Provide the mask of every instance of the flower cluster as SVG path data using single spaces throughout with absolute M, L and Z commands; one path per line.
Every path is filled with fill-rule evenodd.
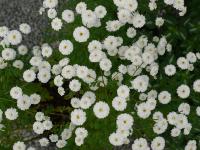
M 37 83 L 41 86 L 47 86 L 47 89 L 56 88 L 55 95 L 62 100 L 70 100 L 70 109 L 69 114 L 64 114 L 62 110 L 58 110 L 64 115 L 68 115 L 69 119 L 60 132 L 55 133 L 53 129 L 61 124 L 55 124 L 48 111 L 37 109 L 34 115 L 35 117 L 32 128 L 35 133 L 42 136 L 39 137 L 39 142 L 42 147 L 48 146 L 50 142 L 54 143 L 59 148 L 63 148 L 73 141 L 80 148 L 85 145 L 87 140 L 93 140 L 92 130 L 98 130 L 97 136 L 99 142 L 100 136 L 101 128 L 106 128 L 104 140 L 113 146 L 121 146 L 125 144 L 129 144 L 133 137 L 132 150 L 163 150 L 168 147 L 168 138 L 175 138 L 181 135 L 189 135 L 193 127 L 192 122 L 189 117 L 194 107 L 189 101 L 192 97 L 192 94 L 200 94 L 200 79 L 193 77 L 191 82 L 183 81 L 177 81 L 178 84 L 173 90 L 169 88 L 160 88 L 156 82 L 162 80 L 171 80 L 181 72 L 182 74 L 191 72 L 195 70 L 195 64 L 200 60 L 200 53 L 193 52 L 189 52 L 185 55 L 164 64 L 160 63 L 167 56 L 172 55 L 173 50 L 172 46 L 164 34 L 151 36 L 147 33 L 142 33 L 148 25 L 149 21 L 153 22 L 155 29 L 160 31 L 160 28 L 165 25 L 165 19 L 159 14 L 151 21 L 144 12 L 139 9 L 140 2 L 136 0 L 114 0 L 111 2 L 104 1 L 114 8 L 116 7 L 115 11 L 107 9 L 103 4 L 95 6 L 95 9 L 89 9 L 89 5 L 84 2 L 79 2 L 75 4 L 75 8 L 65 9 L 60 15 L 56 8 L 58 5 L 58 0 L 44 0 L 43 7 L 40 8 L 39 13 L 42 14 L 46 11 L 48 17 L 51 21 L 51 28 L 59 34 L 65 27 L 73 27 L 71 34 L 63 39 L 57 39 L 56 48 L 49 43 L 44 43 L 40 46 L 33 46 L 30 57 L 27 63 L 28 67 L 23 68 L 23 62 L 15 59 L 18 55 L 26 55 L 29 49 L 24 45 L 19 45 L 22 40 L 22 34 L 29 34 L 32 28 L 27 24 L 21 24 L 19 28 L 20 32 L 16 30 L 9 31 L 7 27 L 0 27 L 0 36 L 3 37 L 2 43 L 6 45 L 2 51 L 2 57 L 0 57 L 0 68 L 5 69 L 7 65 L 7 61 L 15 60 L 13 66 L 23 70 L 22 76 L 23 82 L 31 85 Z M 19 111 L 27 111 L 33 109 L 35 105 L 40 105 L 44 94 L 33 93 L 30 95 L 26 94 L 20 86 L 15 86 L 10 89 L 10 95 L 12 99 L 16 100 L 16 108 L 12 107 L 5 110 L 4 114 L 8 120 L 15 120 L 19 118 Z M 164 0 L 164 4 L 170 5 L 179 11 L 179 15 L 182 16 L 186 13 L 186 8 L 183 0 Z M 197 143 L 196 139 L 190 139 L 184 144 L 185 150 L 197 150 Z M 17 141 L 13 146 L 13 150 L 26 150 L 26 144 L 21 141 Z M 151 11 L 158 9 L 156 0 L 150 0 L 147 8 Z M 195 107 L 195 115 L 200 117 L 200 106 Z M 18 46 L 18 53 L 12 48 L 7 48 L 9 45 Z M 150 126 L 149 133 L 142 126 Z M 0 122 L 4 113 L 0 110 Z M 97 32 L 98 28 L 101 28 L 102 33 Z M 172 106 L 176 109 L 171 110 L 168 106 Z M 35 150 L 32 146 L 27 150 Z M 169 131 L 169 137 L 165 137 L 167 133 Z M 56 96 L 54 100 L 59 101 Z M 76 24 L 77 17 L 79 22 Z M 146 121 L 150 124 L 145 125 Z

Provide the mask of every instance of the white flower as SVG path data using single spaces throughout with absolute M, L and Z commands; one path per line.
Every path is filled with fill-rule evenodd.
M 150 150 L 150 148 L 148 146 L 147 140 L 143 138 L 138 138 L 140 139 L 136 139 L 132 145 L 132 150 Z
M 50 19 L 54 19 L 57 15 L 57 11 L 53 8 L 52 8 L 48 10 L 47 13 L 47 14 Z
M 87 137 L 88 135 L 88 131 L 84 128 L 80 127 L 75 130 L 75 135 L 79 137 L 82 137 L 83 139 Z
M 104 6 L 100 5 L 96 7 L 94 11 L 95 12 L 97 17 L 100 18 L 104 18 L 107 13 L 106 8 Z
M 51 142 L 57 142 L 58 140 L 58 135 L 56 134 L 51 134 L 49 137 L 49 138 Z
M 64 148 L 66 146 L 67 142 L 64 140 L 58 140 L 56 144 L 57 147 L 60 148 Z
M 73 31 L 73 36 L 76 41 L 82 43 L 82 42 L 86 42 L 88 39 L 90 35 L 89 30 L 83 26 L 75 28 L 74 33 Z
M 21 88 L 17 86 L 13 87 L 10 91 L 10 96 L 14 99 L 19 99 L 22 95 L 23 93 Z
M 142 59 L 145 64 L 149 64 L 153 63 L 154 60 L 154 56 L 149 52 L 144 52 L 142 55 Z
M 199 105 L 196 109 L 196 112 L 197 116 L 200 116 L 200 107 Z
M 31 104 L 35 104 L 35 105 L 39 103 L 41 99 L 41 96 L 35 93 L 33 94 L 31 94 L 30 97 Z
M 199 92 L 200 94 L 200 79 L 196 80 L 195 80 L 193 84 L 193 88 L 195 92 Z
M 141 15 L 137 13 L 135 13 L 133 17 L 133 26 L 136 28 L 140 28 L 144 26 L 146 21 L 146 20 L 145 16 Z
M 125 65 L 121 64 L 118 68 L 118 71 L 123 74 L 126 74 L 127 72 L 127 67 Z
M 9 108 L 5 111 L 5 115 L 7 119 L 12 120 L 16 120 L 18 117 L 18 113 L 16 109 L 14 108 Z
M 71 81 L 70 80 L 69 86 L 70 90 L 75 91 L 73 92 L 78 92 L 81 88 L 81 84 L 78 80 L 74 79 Z
M 43 138 L 39 140 L 40 145 L 43 147 L 45 147 L 49 145 L 49 140 L 47 138 Z
M 110 50 L 116 49 L 119 45 L 117 44 L 119 44 L 116 37 L 112 36 L 109 36 L 106 38 L 105 39 L 103 42 L 105 49 Z
M 105 118 L 109 115 L 110 109 L 108 104 L 102 101 L 97 102 L 94 106 L 93 109 L 93 111 L 94 113 L 97 118 L 101 119 Z
M 164 150 L 165 146 L 165 139 L 162 137 L 156 137 L 156 139 L 155 137 L 151 143 L 151 146 L 152 150 Z
M 80 101 L 80 107 L 83 109 L 87 109 L 93 104 L 91 99 L 89 97 L 85 96 L 83 96 Z
M 123 145 L 124 139 L 119 133 L 112 133 L 111 135 L 110 133 L 109 139 L 110 143 L 115 146 L 119 146 Z
M 35 115 L 36 122 L 37 121 L 43 121 L 45 118 L 45 116 L 43 112 L 37 112 Z
M 129 38 L 134 38 L 136 35 L 136 31 L 133 27 L 129 27 L 127 30 L 127 33 L 126 33 Z
M 112 63 L 109 59 L 105 58 L 101 60 L 100 63 L 100 68 L 104 71 L 109 71 L 111 69 L 112 65 Z
M 61 19 L 57 18 L 54 18 L 51 23 L 52 28 L 56 31 L 59 31 L 62 27 L 63 23 L 62 23 Z
M 64 96 L 65 92 L 64 88 L 62 87 L 58 87 L 58 91 L 57 89 L 58 93 L 62 96 Z
M 83 99 L 85 97 L 90 100 L 93 105 L 96 100 L 96 96 L 95 93 L 91 92 L 92 91 L 87 91 L 87 93 L 86 91 L 82 97 Z
M 32 66 L 40 66 L 42 62 L 42 58 L 39 56 L 34 56 L 29 60 L 31 61 L 29 61 Z
M 6 60 L 11 61 L 9 60 L 14 60 L 16 56 L 16 51 L 14 49 L 10 48 L 4 48 L 6 49 L 2 50 L 1 55 L 2 53 L 2 57 Z
M 41 69 L 41 71 L 40 69 L 37 75 L 38 80 L 42 83 L 46 83 L 50 80 L 51 76 L 51 74 L 49 70 L 45 69 Z
M 193 52 L 188 52 L 190 53 L 187 53 L 186 57 L 189 62 L 191 63 L 195 63 L 197 61 L 197 57 L 196 56 Z
M 59 87 L 63 85 L 63 77 L 59 75 L 55 76 L 54 80 L 54 84 Z
M 25 146 L 24 142 L 23 142 L 17 141 L 19 142 L 14 143 L 13 148 L 13 150 L 25 150 L 26 148 L 26 144 Z
M 128 130 L 132 128 L 133 124 L 134 121 L 132 116 L 130 114 L 124 113 L 119 115 L 118 116 L 116 122 L 118 128 Z
M 98 26 L 98 23 L 100 23 L 98 20 L 96 15 L 93 11 L 89 10 L 85 10 L 81 15 L 83 25 L 89 28 L 96 26 Z
M 70 79 L 75 76 L 75 70 L 73 66 L 69 65 L 65 66 L 62 70 L 62 71 L 61 75 L 66 79 Z
M 31 32 L 31 28 L 29 24 L 25 23 L 21 23 L 23 24 L 20 24 L 19 29 L 22 33 L 27 34 L 29 34 Z
M 80 14 L 82 14 L 85 10 L 86 12 L 87 6 L 85 2 L 80 2 L 76 5 L 76 9 L 75 7 L 77 13 Z
M 80 106 L 80 99 L 76 98 L 72 98 L 71 100 L 71 104 L 73 108 L 79 108 Z
M 91 52 L 89 56 L 89 60 L 92 62 L 99 62 L 102 58 L 103 56 L 103 52 L 100 50 L 95 50 Z
M 159 119 L 153 127 L 153 129 L 154 133 L 158 134 L 162 134 L 163 133 L 167 130 L 168 124 L 166 119 L 160 119 L 160 121 Z
M 132 12 L 136 11 L 137 7 L 138 7 L 138 3 L 137 0 L 128 0 L 124 3 L 122 4 L 125 6 L 122 6 Z
M 164 0 L 164 2 L 168 5 L 172 5 L 174 2 L 174 0 Z
M 23 69 L 24 65 L 24 63 L 20 60 L 15 60 L 13 63 L 13 67 L 20 69 L 20 70 Z
M 183 57 L 179 57 L 177 60 L 177 63 L 178 67 L 182 69 L 183 70 L 188 69 L 189 65 L 189 63 L 187 59 Z
M 70 10 L 64 10 L 62 13 L 62 18 L 65 22 L 70 23 L 72 23 L 73 22 L 75 18 L 74 17 L 74 12 Z
M 118 18 L 120 22 L 125 24 L 128 20 L 130 18 L 131 12 L 129 10 L 125 9 L 120 9 L 117 14 Z
M 190 105 L 186 103 L 181 103 L 178 108 L 178 111 L 183 114 L 185 115 L 189 115 L 190 111 Z
M 81 137 L 76 136 L 75 138 L 75 142 L 77 146 L 80 146 L 84 143 L 84 139 Z
M 32 82 L 36 79 L 36 75 L 34 71 L 32 70 L 26 70 L 23 74 L 23 79 L 27 82 Z
M 158 94 L 159 93 L 155 90 L 152 90 L 148 92 L 148 98 L 150 99 L 153 98 L 151 99 L 156 99 Z
M 122 97 L 115 97 L 112 102 L 112 105 L 115 110 L 120 111 L 124 111 L 126 109 L 127 105 L 126 99 Z
M 18 99 L 17 102 L 17 106 L 19 109 L 24 111 L 25 110 L 29 109 L 31 105 L 30 97 L 26 95 L 24 95 Z
M 35 123 L 34 121 L 33 127 L 33 131 L 38 134 L 43 134 L 44 130 L 44 128 L 43 123 L 36 121 Z
M 86 120 L 86 113 L 81 109 L 76 109 L 72 111 L 71 114 L 71 122 L 75 125 L 76 125 L 80 126 L 84 124 Z
M 175 125 L 176 121 L 178 117 L 178 114 L 174 112 L 170 112 L 167 116 L 167 121 L 170 123 L 168 124 Z
M 173 65 L 169 65 L 165 66 L 164 70 L 165 68 L 165 74 L 169 76 L 173 76 L 176 72 L 176 67 Z
M 167 91 L 163 91 L 159 93 L 158 98 L 159 102 L 162 104 L 168 104 L 171 100 L 171 94 Z
M 43 2 L 43 6 L 46 8 L 53 8 L 57 6 L 58 4 L 58 0 L 44 0 Z
M 137 114 L 140 118 L 145 119 L 149 117 L 151 113 L 151 110 L 148 104 L 146 103 L 142 103 L 138 105 L 137 108 Z
M 8 27 L 5 26 L 1 26 L 0 29 L 0 37 L 4 37 L 8 34 L 9 30 Z
M 148 99 L 146 102 L 147 105 L 149 105 L 149 108 L 151 111 L 155 109 L 157 104 L 157 101 L 156 100 L 151 98 L 152 99 Z
M 52 122 L 49 120 L 45 120 L 43 123 L 44 129 L 46 130 L 50 130 L 53 126 Z
M 121 97 L 125 98 L 129 97 L 130 88 L 129 90 L 128 86 L 124 85 L 122 85 L 117 89 L 117 93 L 119 97 Z
M 182 114 L 178 114 L 178 116 L 175 124 L 178 129 L 182 129 L 186 127 L 188 124 L 188 120 L 186 116 Z
M 171 135 L 172 137 L 176 137 L 180 135 L 181 131 L 181 130 L 177 128 L 173 128 L 171 131 Z
M 189 97 L 190 95 L 190 89 L 187 85 L 183 84 L 181 85 L 177 88 L 177 93 L 180 98 L 185 99 Z
M 68 129 L 64 129 L 62 133 L 61 132 L 61 136 L 62 140 L 66 140 L 70 138 L 72 135 L 72 130 L 74 130 L 70 128 Z
M 49 45 L 45 45 L 43 46 L 42 47 L 42 56 L 45 57 L 50 57 L 51 56 L 53 51 L 51 47 Z
M 161 17 L 157 17 L 155 22 L 156 26 L 160 27 L 163 26 L 164 22 L 164 19 Z
M 132 87 L 139 92 L 145 92 L 147 90 L 149 83 L 149 77 L 146 75 L 140 75 L 142 76 L 137 76 L 132 82 L 131 80 Z
M 154 113 L 153 116 L 153 120 L 155 121 L 163 119 L 163 114 L 160 112 L 158 111 Z
M 197 144 L 196 140 L 190 140 L 186 143 L 188 144 L 186 145 L 184 150 L 197 150 Z
M 8 32 L 7 39 L 9 43 L 13 45 L 17 45 L 21 43 L 22 39 L 22 36 L 20 32 L 16 30 L 12 30 Z
M 84 79 L 88 74 L 88 68 L 85 66 L 78 66 L 76 69 L 76 73 L 79 78 Z
M 98 40 L 95 40 L 91 41 L 88 45 L 88 50 L 90 53 L 96 50 L 102 50 L 102 46 L 101 42 L 97 41 Z

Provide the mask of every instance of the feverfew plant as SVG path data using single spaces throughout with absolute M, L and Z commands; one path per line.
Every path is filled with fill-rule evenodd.
M 0 142 L 3 149 L 24 150 L 34 150 L 34 147 L 28 147 L 30 141 L 37 140 L 41 147 L 47 147 L 51 144 L 60 149 L 103 150 L 130 144 L 132 150 L 155 150 L 174 149 L 197 150 L 199 146 L 199 131 L 200 101 L 199 97 L 200 91 L 200 81 L 198 69 L 199 65 L 200 53 L 196 50 L 185 51 L 181 53 L 180 46 L 177 53 L 177 43 L 176 38 L 172 38 L 173 23 L 169 19 L 185 16 L 187 9 L 184 0 L 144 1 L 130 0 L 94 1 L 90 0 L 84 1 L 68 1 L 65 5 L 59 6 L 59 0 L 44 0 L 43 4 L 38 13 L 45 15 L 49 18 L 49 27 L 43 38 L 43 44 L 29 48 L 25 45 L 21 44 L 23 40 L 23 34 L 31 33 L 31 26 L 25 23 L 20 24 L 18 30 L 11 30 L 5 26 L 0 27 L 1 47 L 0 65 L 1 81 L 2 87 L 0 97 L 2 103 L 0 108 L 0 123 L 1 134 L 5 136 Z M 23 132 L 31 132 L 33 136 L 24 137 Z

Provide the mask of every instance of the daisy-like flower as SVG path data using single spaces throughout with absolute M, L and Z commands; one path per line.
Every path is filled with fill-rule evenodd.
M 17 86 L 13 87 L 10 91 L 10 95 L 13 99 L 17 99 L 21 98 L 21 97 L 23 93 L 22 89 L 20 87 Z
M 200 94 L 200 79 L 196 80 L 195 80 L 193 84 L 193 88 L 195 92 L 199 92 Z
M 14 150 L 25 150 L 26 148 L 26 144 L 25 146 L 24 142 L 19 141 L 15 143 L 14 142 L 13 149 Z
M 70 80 L 69 86 L 70 90 L 74 91 L 75 92 L 79 91 L 81 87 L 81 83 L 77 80 L 75 79 L 71 81 Z
M 130 114 L 124 113 L 125 114 L 120 114 L 117 118 L 116 123 L 118 128 L 123 129 L 124 129 L 128 130 L 132 128 L 133 124 L 134 121 L 132 116 Z
M 105 118 L 109 115 L 110 109 L 108 104 L 102 101 L 97 102 L 94 106 L 93 109 L 93 111 L 94 113 L 97 118 L 101 119 Z
M 64 55 L 68 55 L 72 53 L 73 49 L 73 45 L 71 41 L 67 40 L 64 40 L 60 42 L 59 47 L 59 51 Z
M 64 10 L 62 13 L 62 18 L 65 22 L 70 23 L 72 23 L 73 22 L 75 18 L 74 17 L 74 12 L 70 10 Z
M 23 79 L 27 82 L 32 82 L 36 79 L 36 75 L 34 71 L 32 70 L 26 70 L 23 74 Z
M 31 28 L 29 24 L 25 23 L 21 23 L 23 24 L 20 24 L 19 28 L 21 32 L 25 34 L 29 34 L 31 32 Z
M 126 99 L 122 97 L 115 97 L 112 102 L 112 105 L 115 110 L 120 111 L 124 111 L 126 109 L 127 105 Z
M 115 146 L 119 146 L 123 144 L 124 140 L 124 138 L 118 133 L 112 133 L 111 135 L 110 133 L 109 139 L 110 143 Z
M 173 76 L 176 72 L 176 67 L 173 65 L 168 65 L 164 68 L 165 70 L 165 74 L 169 76 Z
M 62 27 L 63 23 L 62 23 L 61 19 L 57 18 L 54 18 L 51 23 L 52 28 L 56 31 L 59 31 Z
M 14 108 L 9 108 L 5 111 L 5 115 L 7 119 L 12 120 L 16 120 L 18 117 L 18 113 L 16 109 Z
M 189 97 L 190 93 L 190 89 L 187 85 L 183 84 L 181 85 L 177 88 L 177 93 L 180 98 L 185 99 Z
M 83 26 L 75 28 L 74 33 L 73 31 L 73 36 L 76 41 L 82 43 L 82 42 L 86 42 L 88 39 L 90 35 L 89 30 Z
M 20 44 L 22 40 L 22 36 L 20 32 L 16 30 L 12 30 L 8 32 L 7 38 L 8 42 L 12 44 L 12 45 L 16 45 Z
M 81 109 L 75 109 L 75 110 L 71 112 L 71 120 L 73 124 L 80 126 L 84 124 L 86 120 L 86 113 Z

